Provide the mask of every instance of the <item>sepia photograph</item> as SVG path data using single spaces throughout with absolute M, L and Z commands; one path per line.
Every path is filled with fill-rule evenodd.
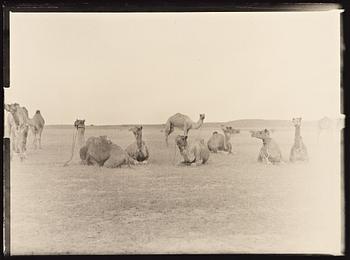
M 313 254 L 344 255 L 344 199 L 342 155 L 345 117 L 342 108 L 341 76 L 343 43 L 341 14 L 343 10 L 339 8 L 313 11 L 204 12 L 9 12 L 9 86 L 4 89 L 4 140 L 9 140 L 7 161 L 9 181 L 9 223 L 6 227 L 10 255 L 201 254 Z

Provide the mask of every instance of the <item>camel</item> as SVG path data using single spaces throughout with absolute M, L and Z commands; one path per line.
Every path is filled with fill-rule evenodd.
M 301 122 L 302 118 L 300 117 L 298 118 L 294 118 L 293 117 L 292 122 L 294 125 L 295 129 L 295 133 L 294 144 L 291 149 L 290 156 L 290 158 L 289 158 L 291 162 L 302 161 L 308 161 L 308 154 L 307 149 L 305 145 L 302 140 L 302 136 L 300 134 Z
M 318 121 L 318 130 L 319 134 L 323 132 L 335 130 L 340 131 L 345 127 L 345 115 L 341 114 L 339 115 L 341 116 L 330 118 L 325 116 L 319 120 Z
M 186 115 L 180 113 L 176 113 L 176 114 L 172 116 L 167 120 L 164 131 L 165 133 L 165 140 L 168 147 L 168 136 L 173 132 L 175 127 L 183 130 L 185 136 L 188 136 L 188 133 L 190 129 L 197 129 L 201 127 L 205 118 L 205 114 L 200 114 L 200 116 L 198 122 L 194 122 Z
M 85 131 L 85 120 L 80 119 L 76 119 L 74 123 L 74 127 L 75 129 L 73 135 L 73 139 L 71 152 L 71 156 L 69 160 L 63 165 L 66 166 L 74 159 L 72 158 L 80 158 L 80 149 L 85 143 L 85 139 L 84 135 Z
M 231 126 L 227 126 L 221 125 L 221 129 L 223 130 L 224 134 L 225 135 L 220 134 L 216 131 L 214 131 L 211 137 L 208 141 L 207 143 L 208 149 L 212 152 L 216 153 L 219 151 L 225 151 L 229 153 L 230 155 L 232 152 L 232 146 L 230 142 L 231 135 L 233 134 L 237 134 L 241 131 L 232 128 Z
M 5 106 L 5 110 L 7 111 L 6 124 L 4 136 L 10 138 L 11 142 L 11 150 L 18 152 L 17 147 L 15 142 L 16 140 L 16 132 L 15 132 L 17 128 L 15 120 L 13 116 L 7 109 L 9 109 L 8 106 L 6 110 L 6 104 Z
M 34 149 L 37 149 L 37 146 L 39 146 L 39 149 L 42 149 L 41 142 L 41 137 L 42 133 L 45 123 L 45 121 L 40 112 L 38 109 L 32 119 L 29 118 L 29 126 L 32 133 L 33 133 L 34 139 L 33 141 Z
M 262 139 L 263 143 L 263 145 L 261 148 L 258 158 L 258 162 L 262 162 L 268 164 L 274 164 L 278 163 L 282 161 L 282 155 L 280 150 L 276 142 L 270 137 L 270 133 L 269 130 L 265 129 L 261 131 L 249 131 L 251 132 L 251 136 L 260 139 Z
M 98 137 L 91 137 L 87 140 L 85 145 L 80 149 L 80 157 L 82 161 L 82 164 L 89 165 L 94 165 L 103 166 L 109 168 L 113 168 L 120 167 L 125 164 L 130 167 L 130 164 L 136 164 L 137 162 L 129 156 L 127 152 L 125 151 L 119 146 L 115 144 L 105 136 L 100 136 Z
M 142 126 L 135 126 L 131 128 L 130 127 L 129 131 L 132 131 L 137 141 L 129 145 L 126 149 L 126 151 L 129 155 L 131 157 L 138 162 L 148 163 L 147 162 L 147 161 L 149 157 L 149 152 L 147 147 L 145 143 L 142 139 Z
M 176 143 L 184 160 L 179 164 L 184 164 L 188 165 L 197 166 L 204 164 L 208 161 L 210 153 L 209 150 L 205 144 L 203 139 L 197 140 L 191 145 L 189 145 L 187 140 L 189 136 L 182 135 L 178 135 L 175 140 Z
M 318 140 L 322 134 L 323 136 L 323 133 L 329 134 L 331 131 L 333 127 L 333 123 L 331 118 L 324 116 L 326 117 L 321 118 L 318 122 Z
M 11 147 L 10 154 L 11 160 L 13 152 L 18 153 L 21 161 L 23 161 L 26 157 L 26 143 L 28 135 L 28 113 L 26 108 L 20 106 L 17 102 L 12 104 L 5 104 L 4 109 L 9 112 L 7 126 L 7 130 L 8 134 L 11 139 Z

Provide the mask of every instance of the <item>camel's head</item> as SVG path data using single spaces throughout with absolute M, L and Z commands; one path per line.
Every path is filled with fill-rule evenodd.
M 5 104 L 4 109 L 5 107 L 5 110 L 11 113 L 14 119 L 16 125 L 22 125 L 26 124 L 28 116 L 28 113 L 25 112 L 27 112 L 25 108 L 24 108 L 25 110 L 21 109 L 20 105 L 18 103 L 15 103 L 11 104 Z
M 332 126 L 332 120 L 328 117 L 324 116 L 326 117 L 324 117 L 318 121 L 318 125 L 320 129 L 330 129 Z
M 292 120 L 292 124 L 293 122 L 294 126 L 300 126 L 301 124 L 301 122 L 302 118 L 300 117 L 298 118 L 293 118 Z
M 77 129 L 80 128 L 85 128 L 85 120 L 82 120 L 76 119 L 74 123 L 74 125 Z
M 40 114 L 40 110 L 36 110 L 36 114 Z
M 250 131 L 251 135 L 251 137 L 256 137 L 254 138 L 262 139 L 269 138 L 270 136 L 270 131 L 266 129 L 259 131 Z
M 12 104 L 5 104 L 4 107 L 5 110 L 11 113 L 15 113 L 19 107 L 20 107 L 18 103 L 14 103 Z
M 231 136 L 231 134 L 236 134 L 240 133 L 240 130 L 232 128 L 231 126 L 227 126 L 221 125 L 221 128 L 226 136 Z
M 175 143 L 176 143 L 180 150 L 184 150 L 187 146 L 188 145 L 187 138 L 189 137 L 182 135 L 178 135 L 175 139 Z
M 205 114 L 200 114 L 200 120 L 204 120 L 205 118 Z
M 130 127 L 129 131 L 132 131 L 135 136 L 136 137 L 142 134 L 142 131 L 143 127 L 141 126 L 135 126 L 131 128 Z

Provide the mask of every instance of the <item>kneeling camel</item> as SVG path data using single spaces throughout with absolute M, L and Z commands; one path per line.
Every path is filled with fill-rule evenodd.
M 232 146 L 230 142 L 231 135 L 240 133 L 240 131 L 232 128 L 231 126 L 226 126 L 222 125 L 221 128 L 223 131 L 224 135 L 220 134 L 216 131 L 212 134 L 211 138 L 209 139 L 207 143 L 208 149 L 212 152 L 216 153 L 219 151 L 225 151 L 229 153 L 230 155 L 232 152 Z
M 130 127 L 129 131 L 132 131 L 137 141 L 129 145 L 126 149 L 126 151 L 130 157 L 139 162 L 147 163 L 147 161 L 149 157 L 149 152 L 147 147 L 145 143 L 142 139 L 142 126 L 135 126 L 131 128 Z
M 204 164 L 208 161 L 210 152 L 205 144 L 203 139 L 197 140 L 193 143 L 194 144 L 189 145 L 187 140 L 188 136 L 178 135 L 175 140 L 176 143 L 178 147 L 183 158 L 183 161 L 180 163 L 196 166 L 203 164 Z
M 263 141 L 263 145 L 260 150 L 258 158 L 258 162 L 261 162 L 269 164 L 271 163 L 274 164 L 282 162 L 282 155 L 278 145 L 277 144 L 270 136 L 270 132 L 266 129 L 265 130 L 259 131 L 249 131 L 251 132 L 251 136 L 262 140 Z
M 85 145 L 80 149 L 80 157 L 83 164 L 90 165 L 95 165 L 104 166 L 108 168 L 113 168 L 120 167 L 124 164 L 130 166 L 130 164 L 136 164 L 135 160 L 130 157 L 127 152 L 122 149 L 121 147 L 114 143 L 105 136 L 101 136 L 97 137 L 91 137 L 87 140 Z

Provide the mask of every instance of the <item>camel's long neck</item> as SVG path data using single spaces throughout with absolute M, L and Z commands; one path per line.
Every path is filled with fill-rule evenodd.
M 224 148 L 227 149 L 228 149 L 228 144 L 230 140 L 230 135 L 224 134 Z
M 18 126 L 19 126 L 20 123 L 19 118 L 17 114 L 18 113 L 11 112 L 10 113 L 12 116 L 17 127 Z
M 141 133 L 137 135 L 136 138 L 137 147 L 140 148 L 142 148 L 142 133 Z
M 80 147 L 84 145 L 85 141 L 84 135 L 85 131 L 85 128 L 78 128 L 77 131 L 77 145 Z
M 196 123 L 193 124 L 193 128 L 196 129 L 197 129 L 201 127 L 203 123 L 203 119 L 199 119 Z
M 271 142 L 271 138 L 270 137 L 267 137 L 262 139 L 263 141 L 263 145 L 266 145 L 270 143 Z
M 299 142 L 300 136 L 300 125 L 296 125 L 295 128 L 295 140 L 294 138 L 295 143 Z

